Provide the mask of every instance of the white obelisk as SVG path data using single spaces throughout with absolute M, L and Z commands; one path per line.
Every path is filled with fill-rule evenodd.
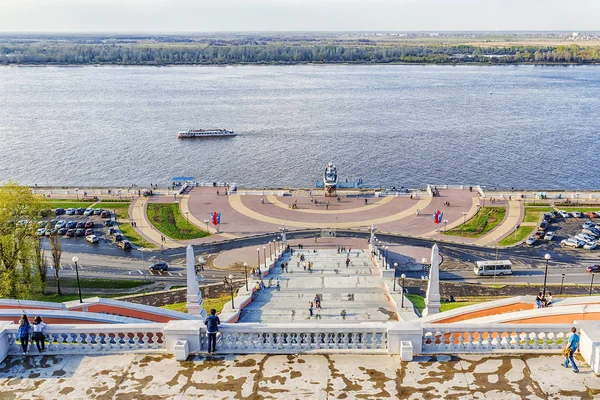
M 187 300 L 186 305 L 188 314 L 199 316 L 206 318 L 206 313 L 202 306 L 203 302 L 196 275 L 194 253 L 192 245 L 188 245 L 186 249 L 187 282 Z
M 440 264 L 439 249 L 436 243 L 432 246 L 431 265 L 429 275 L 429 279 L 426 296 L 426 307 L 423 313 L 423 316 L 439 313 L 440 311 L 440 300 L 439 277 L 439 262 Z

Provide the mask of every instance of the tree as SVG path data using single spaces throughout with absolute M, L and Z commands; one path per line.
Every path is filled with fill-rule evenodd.
M 50 235 L 49 239 L 52 259 L 53 261 L 55 282 L 57 287 L 57 293 L 60 297 L 62 294 L 60 286 L 59 276 L 60 262 L 62 254 L 62 250 L 61 246 L 60 239 L 56 232 Z
M 34 251 L 34 264 L 38 272 L 41 283 L 42 288 L 42 292 L 45 293 L 46 289 L 47 277 L 47 269 L 48 265 L 44 250 L 43 251 L 42 242 L 40 238 L 36 243 Z

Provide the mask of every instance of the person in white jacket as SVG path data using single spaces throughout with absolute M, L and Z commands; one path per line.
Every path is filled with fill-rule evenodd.
M 36 316 L 34 319 L 32 326 L 33 326 L 33 333 L 32 338 L 37 348 L 40 353 L 45 351 L 45 336 L 44 331 L 46 324 L 42 320 L 41 316 Z

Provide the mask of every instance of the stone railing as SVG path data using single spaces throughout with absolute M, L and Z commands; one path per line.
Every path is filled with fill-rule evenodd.
M 340 352 L 355 353 L 366 352 L 370 353 L 379 351 L 387 353 L 388 344 L 387 337 L 387 327 L 385 323 L 369 323 L 367 324 L 229 324 L 221 327 L 217 344 L 219 353 L 274 353 L 293 354 L 311 352 Z
M 422 347 L 422 354 L 490 353 L 506 352 L 511 353 L 558 353 L 564 346 L 572 325 L 560 324 L 535 325 L 501 324 L 469 324 L 454 323 L 450 324 L 423 324 Z
M 67 354 L 93 353 L 152 352 L 163 352 L 167 349 L 164 331 L 166 324 L 152 323 L 144 324 L 115 324 L 49 325 L 44 329 L 46 349 L 46 353 Z M 4 339 L 8 346 L 8 354 L 21 354 L 22 350 L 20 341 L 17 333 L 19 327 L 15 324 L 4 326 Z M 37 352 L 36 346 L 30 342 L 30 349 L 33 354 Z

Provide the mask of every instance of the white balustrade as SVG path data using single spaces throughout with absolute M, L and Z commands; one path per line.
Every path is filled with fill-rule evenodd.
M 117 352 L 163 352 L 167 349 L 163 330 L 166 324 L 156 323 L 146 324 L 101 324 L 79 325 L 48 325 L 44 332 L 46 339 L 45 344 L 47 353 L 68 354 Z M 17 333 L 18 325 L 11 325 L 5 329 L 8 338 L 9 354 L 18 354 L 22 352 L 20 341 Z M 33 351 L 35 345 L 31 342 L 29 348 Z
M 556 324 L 549 325 L 501 324 L 467 324 L 454 323 L 450 324 L 423 324 L 423 333 L 422 354 L 490 353 L 505 352 L 516 353 L 556 353 L 564 346 L 572 325 Z
M 220 329 L 217 346 L 219 352 L 230 353 L 276 353 L 291 354 L 305 352 L 327 352 L 334 351 L 360 352 L 387 351 L 387 328 L 386 323 L 349 324 L 249 324 L 224 324 Z

